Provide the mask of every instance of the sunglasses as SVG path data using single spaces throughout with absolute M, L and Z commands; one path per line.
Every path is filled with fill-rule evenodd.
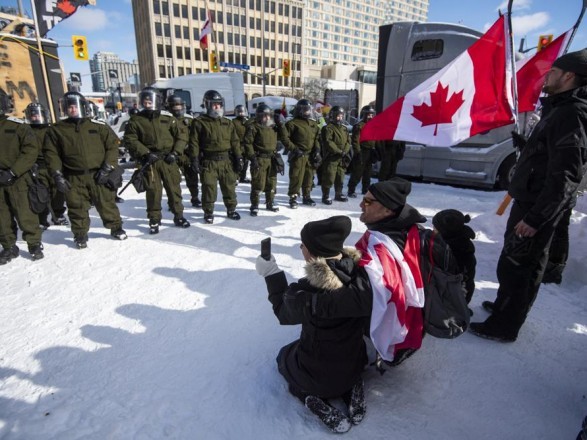
M 375 202 L 377 202 L 377 200 L 376 199 L 372 199 L 367 197 L 363 197 L 362 202 L 365 206 L 369 206 Z

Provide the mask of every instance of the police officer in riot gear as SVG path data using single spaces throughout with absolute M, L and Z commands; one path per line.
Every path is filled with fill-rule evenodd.
M 274 205 L 274 201 L 277 182 L 277 170 L 273 159 L 277 151 L 277 134 L 273 129 L 274 121 L 273 116 L 273 112 L 268 105 L 261 103 L 256 108 L 255 120 L 248 125 L 244 140 L 245 152 L 251 163 L 251 173 L 252 177 L 250 199 L 251 203 L 250 212 L 252 216 L 258 215 L 258 207 L 261 192 L 265 192 L 266 209 L 270 211 L 278 211 L 278 208 Z
M 0 265 L 6 264 L 19 255 L 19 249 L 16 244 L 17 236 L 17 223 L 22 232 L 23 239 L 27 242 L 29 252 L 34 261 L 43 258 L 43 246 L 41 242 L 41 231 L 39 227 L 38 218 L 32 211 L 30 207 L 27 192 L 31 177 L 29 171 L 34 164 L 40 148 L 38 141 L 31 129 L 22 120 L 7 116 L 14 111 L 11 97 L 6 94 L 4 90 L 0 89 L 0 154 L 0 244 L 3 248 L 0 254 Z
M 248 114 L 245 106 L 240 104 L 235 107 L 235 118 L 233 119 L 233 123 L 237 132 L 237 135 L 241 143 L 241 147 L 244 152 L 244 145 L 243 143 L 246 131 L 246 127 L 248 120 Z M 247 171 L 249 164 L 248 160 L 243 156 L 243 168 L 239 175 L 239 183 L 250 183 L 250 180 L 247 179 Z
M 346 168 L 350 162 L 350 141 L 347 129 L 343 124 L 345 115 L 344 109 L 339 106 L 333 106 L 330 111 L 328 116 L 329 122 L 321 130 L 321 142 L 323 159 L 322 166 L 321 184 L 322 188 L 322 203 L 329 205 L 333 203 L 330 197 L 330 189 L 334 184 L 335 192 L 335 201 L 347 202 L 348 198 L 342 194 Z
M 186 185 L 190 193 L 190 201 L 192 206 L 197 207 L 201 207 L 201 202 L 199 198 L 199 174 L 192 169 L 190 159 L 187 153 L 187 144 L 186 148 L 179 158 L 178 163 L 186 181 Z M 178 128 L 182 134 L 182 138 L 189 139 L 193 117 L 186 113 L 185 101 L 179 95 L 170 95 L 167 99 L 167 108 L 178 121 Z
M 187 139 L 184 131 L 180 130 L 177 119 L 170 113 L 162 109 L 162 99 L 156 88 L 146 87 L 139 93 L 139 100 L 141 107 L 141 111 L 130 119 L 125 129 L 124 140 L 132 156 L 136 158 L 144 165 L 148 164 L 149 168 L 144 180 L 146 191 L 147 213 L 149 220 L 150 234 L 157 234 L 162 220 L 162 208 L 161 204 L 163 188 L 165 188 L 171 210 L 174 215 L 173 221 L 175 226 L 183 228 L 189 227 L 190 223 L 184 218 L 181 191 L 181 177 L 178 160 L 184 152 L 187 144 Z
M 383 146 L 383 142 L 373 141 L 360 142 L 360 136 L 361 132 L 366 123 L 372 119 L 376 114 L 375 107 L 368 105 L 362 108 L 360 114 L 360 121 L 353 126 L 351 137 L 351 142 L 353 153 L 353 159 L 351 165 L 351 174 L 348 183 L 348 197 L 356 198 L 356 187 L 361 180 L 362 186 L 362 193 L 365 194 L 368 190 L 371 180 L 372 165 L 379 159 L 379 151 Z
M 64 215 L 66 208 L 64 194 L 58 191 L 47 167 L 46 161 L 41 147 L 36 162 L 36 175 L 40 182 L 49 189 L 51 199 L 50 204 L 44 212 L 38 214 L 39 220 L 39 224 L 45 229 L 49 227 L 48 216 L 51 212 L 53 225 L 67 225 L 69 224 Z M 50 120 L 47 110 L 39 103 L 34 102 L 29 104 L 25 110 L 25 116 L 26 122 L 30 125 L 38 140 L 40 146 L 43 146 L 46 133 L 50 126 Z
M 67 91 L 61 101 L 62 112 L 67 115 L 67 119 L 60 121 L 49 128 L 44 140 L 43 153 L 46 159 L 47 166 L 53 177 L 57 190 L 65 194 L 70 222 L 75 244 L 80 249 L 86 248 L 90 223 L 89 211 L 92 205 L 96 207 L 104 226 L 111 230 L 111 236 L 116 239 L 123 240 L 127 238 L 126 232 L 121 228 L 123 223 L 115 200 L 116 190 L 121 184 L 121 173 L 117 166 L 119 140 L 111 128 L 102 122 L 86 117 L 87 102 L 81 93 Z
M 279 137 L 289 155 L 289 186 L 288 191 L 290 208 L 294 209 L 298 207 L 297 198 L 301 190 L 303 198 L 302 203 L 309 206 L 314 206 L 315 204 L 310 195 L 312 187 L 315 168 L 319 166 L 321 160 L 319 138 L 320 129 L 316 121 L 312 119 L 313 113 L 311 102 L 307 99 L 300 99 L 296 105 L 293 119 L 287 122 L 279 131 Z
M 240 214 L 236 212 L 237 200 L 235 189 L 237 176 L 242 170 L 243 164 L 241 145 L 234 124 L 230 120 L 224 117 L 224 99 L 216 90 L 208 90 L 204 95 L 202 104 L 205 109 L 205 113 L 194 119 L 189 144 L 189 155 L 192 161 L 192 168 L 201 170 L 202 198 L 202 205 L 204 212 L 204 221 L 210 225 L 214 220 L 214 206 L 217 196 L 217 187 L 219 183 L 229 220 L 240 220 Z

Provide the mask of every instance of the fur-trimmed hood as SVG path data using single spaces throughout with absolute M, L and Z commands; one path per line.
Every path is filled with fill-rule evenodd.
M 339 260 L 333 259 L 327 259 L 322 257 L 318 257 L 307 262 L 305 268 L 306 278 L 310 285 L 317 288 L 330 291 L 338 289 L 342 287 L 351 280 L 354 275 L 357 264 L 361 257 L 361 252 L 354 248 L 344 248 L 342 251 L 343 258 Z

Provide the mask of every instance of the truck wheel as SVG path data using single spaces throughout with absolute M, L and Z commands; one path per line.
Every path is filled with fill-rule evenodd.
M 497 180 L 497 187 L 503 190 L 507 190 L 509 186 L 515 170 L 516 162 L 516 158 L 514 153 L 505 159 L 500 166 L 498 171 Z

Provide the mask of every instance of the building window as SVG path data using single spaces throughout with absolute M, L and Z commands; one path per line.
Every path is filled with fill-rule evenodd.
M 187 26 L 183 26 L 183 38 L 187 40 L 189 40 L 189 27 Z
M 438 58 L 443 54 L 443 40 L 439 39 L 429 39 L 427 40 L 423 40 L 417 41 L 414 45 L 412 49 L 411 60 L 416 61 Z
M 169 15 L 169 6 L 167 1 L 163 1 L 161 4 L 162 8 L 162 15 L 167 16 Z
M 166 37 L 170 37 L 171 35 L 170 30 L 170 26 L 169 24 L 165 24 L 163 25 L 164 35 Z
M 157 56 L 161 58 L 164 56 L 163 45 L 159 44 L 157 46 Z
M 188 18 L 188 9 L 187 5 L 181 5 L 182 17 L 184 18 Z
M 185 57 L 186 60 L 191 60 L 191 51 L 189 47 L 185 47 L 184 49 Z
M 173 4 L 173 13 L 174 17 L 180 17 L 180 13 L 179 4 Z
M 166 57 L 168 58 L 172 58 L 172 47 L 170 45 L 166 45 L 165 47 L 166 51 Z
M 155 22 L 155 32 L 156 36 L 162 36 L 162 28 L 161 23 L 157 22 Z
M 179 76 L 183 76 L 184 74 L 184 68 L 182 67 L 178 67 L 178 74 Z
M 179 39 L 180 37 L 181 39 L 181 27 L 179 25 L 175 25 L 174 27 L 175 33 L 175 38 Z

